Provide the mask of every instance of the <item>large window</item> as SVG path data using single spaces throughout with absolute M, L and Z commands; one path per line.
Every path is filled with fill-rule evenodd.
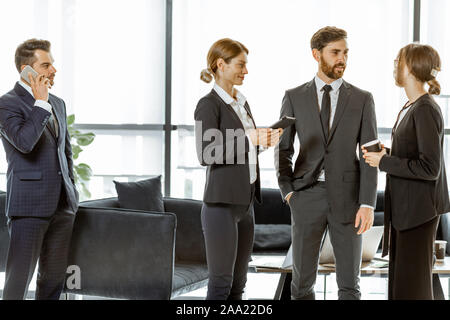
M 441 87 L 441 95 L 436 99 L 442 109 L 447 133 L 445 145 L 446 165 L 448 179 L 450 179 L 450 143 L 450 59 L 450 44 L 447 37 L 450 33 L 450 22 L 448 18 L 450 15 L 450 2 L 443 0 L 421 0 L 421 35 L 420 33 L 421 42 L 433 46 L 438 52 L 440 56 L 442 65 L 441 70 L 438 74 L 437 79 L 440 83 Z
M 302 0 L 143 0 L 17 0 L 0 2 L 0 29 L 4 30 L 0 55 L 0 94 L 10 91 L 18 77 L 14 64 L 14 50 L 20 42 L 33 37 L 50 40 L 58 72 L 52 92 L 66 100 L 69 115 L 75 112 L 77 128 L 96 133 L 98 138 L 81 154 L 79 161 L 90 164 L 94 174 L 89 186 L 93 198 L 116 195 L 112 180 L 129 181 L 162 174 L 166 189 L 172 196 L 202 199 L 206 170 L 198 164 L 195 151 L 193 114 L 198 100 L 212 89 L 212 85 L 200 82 L 199 73 L 206 66 L 206 55 L 213 42 L 224 37 L 236 38 L 249 48 L 249 73 L 241 90 L 248 99 L 258 126 L 269 125 L 278 119 L 284 92 L 313 78 L 317 70 L 309 45 L 312 34 L 324 25 L 334 25 L 347 30 L 350 51 L 345 80 L 374 94 L 380 138 L 386 144 L 390 144 L 390 131 L 399 109 L 406 99 L 401 89 L 395 86 L 392 75 L 393 62 L 399 49 L 413 40 L 414 26 L 420 27 L 420 40 L 435 47 L 440 53 L 443 63 L 438 79 L 442 86 L 442 95 L 437 98 L 449 127 L 450 75 L 447 58 L 450 54 L 450 45 L 444 36 L 450 34 L 450 3 L 446 0 L 326 0 L 320 1 Z M 272 148 L 260 155 L 262 187 L 277 187 Z M 0 189 L 5 190 L 6 163 L 3 148 L 0 149 Z M 420 3 L 420 21 L 413 13 Z M 384 188 L 384 175 L 380 174 L 379 189 Z M 446 144 L 446 154 L 449 160 L 450 150 Z
M 249 73 L 241 90 L 248 100 L 258 126 L 270 125 L 278 119 L 284 90 L 298 86 L 312 79 L 317 71 L 317 64 L 311 55 L 310 40 L 315 31 L 326 25 L 333 25 L 344 29 L 348 32 L 349 56 L 348 65 L 344 79 L 357 86 L 373 93 L 375 101 L 379 127 L 391 127 L 403 99 L 401 90 L 395 87 L 393 79 L 393 62 L 399 49 L 412 40 L 412 1 L 368 0 L 317 1 L 265 0 L 229 0 L 225 6 L 222 0 L 175 0 L 173 17 L 172 104 L 174 124 L 194 125 L 193 114 L 197 101 L 212 88 L 212 84 L 206 84 L 199 80 L 200 71 L 206 67 L 206 55 L 213 42 L 224 37 L 229 37 L 243 42 L 249 50 L 248 61 Z M 173 153 L 179 155 L 186 152 L 172 160 L 173 175 L 172 192 L 178 196 L 201 198 L 203 190 L 204 168 L 199 167 L 195 157 L 195 147 L 192 130 L 178 130 L 177 143 L 173 145 Z M 272 148 L 260 155 L 262 187 L 277 187 Z M 389 140 L 389 134 L 381 135 L 382 140 Z M 380 187 L 384 181 L 381 174 Z
M 442 90 L 441 94 L 446 95 L 450 95 L 450 43 L 448 40 L 448 36 L 450 33 L 450 21 L 448 18 L 450 15 L 450 2 L 445 0 L 421 0 L 421 21 L 420 36 L 421 42 L 432 46 L 439 52 L 442 63 L 442 70 L 438 75 L 437 80 L 440 82 Z
M 116 195 L 112 180 L 134 180 L 163 173 L 164 137 L 162 129 L 164 120 L 165 40 L 165 0 L 89 0 L 16 0 L 0 2 L 0 10 L 3 14 L 0 23 L 2 34 L 2 50 L 0 54 L 0 68 L 2 72 L 0 79 L 0 90 L 2 94 L 12 88 L 19 77 L 14 65 L 14 52 L 19 43 L 30 38 L 50 39 L 57 72 L 54 87 L 51 92 L 63 98 L 66 102 L 68 114 L 75 113 L 77 123 L 83 129 L 97 134 L 95 141 L 82 152 L 78 161 L 87 163 L 93 168 L 93 175 L 89 188 L 94 198 Z M 5 176 L 6 166 L 4 154 L 1 147 L 0 178 L 0 189 L 5 190 Z

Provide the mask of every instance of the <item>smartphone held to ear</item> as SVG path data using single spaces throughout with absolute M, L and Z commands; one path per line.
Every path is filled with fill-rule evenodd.
M 29 82 L 29 78 L 28 74 L 31 73 L 32 76 L 34 80 L 35 80 L 38 75 L 39 75 L 31 66 L 27 65 L 22 71 L 20 75 L 22 79 L 23 79 L 28 82 Z

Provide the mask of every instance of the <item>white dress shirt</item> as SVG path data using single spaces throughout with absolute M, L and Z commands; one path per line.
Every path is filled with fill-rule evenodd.
M 236 92 L 236 100 L 232 97 L 222 88 L 216 83 L 215 83 L 213 88 L 219 96 L 225 103 L 230 105 L 236 113 L 241 121 L 248 139 L 249 145 L 249 150 L 248 154 L 249 164 L 250 184 L 252 184 L 256 181 L 257 177 L 257 172 L 256 168 L 257 160 L 257 152 L 256 148 L 252 143 L 249 135 L 248 130 L 255 129 L 255 127 L 251 118 L 248 114 L 244 106 L 246 102 L 246 97 L 240 92 L 236 89 L 234 89 Z

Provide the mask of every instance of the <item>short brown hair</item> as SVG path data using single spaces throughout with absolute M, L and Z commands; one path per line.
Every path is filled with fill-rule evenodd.
M 311 49 L 316 49 L 320 51 L 321 50 L 330 43 L 341 40 L 347 38 L 347 33 L 345 30 L 332 26 L 327 26 L 322 28 L 315 32 L 311 39 Z
M 226 63 L 230 63 L 231 60 L 243 52 L 247 54 L 249 53 L 248 49 L 244 45 L 238 41 L 227 38 L 225 38 L 217 41 L 212 45 L 208 53 L 207 58 L 207 68 L 201 71 L 200 79 L 207 83 L 211 82 L 213 77 L 217 70 L 217 59 L 222 58 Z
M 51 43 L 46 40 L 39 40 L 34 38 L 25 41 L 17 47 L 15 54 L 15 61 L 16 67 L 19 73 L 21 72 L 21 65 L 32 65 L 36 61 L 36 57 L 34 55 L 35 51 L 39 49 L 48 52 L 50 52 Z
M 428 91 L 431 94 L 439 95 L 441 88 L 439 83 L 435 77 L 435 72 L 440 71 L 441 67 L 441 61 L 439 55 L 435 49 L 428 45 L 413 43 L 411 43 L 400 49 L 397 58 L 399 62 L 399 66 L 405 64 L 408 68 L 411 74 L 420 82 L 427 82 L 430 87 Z

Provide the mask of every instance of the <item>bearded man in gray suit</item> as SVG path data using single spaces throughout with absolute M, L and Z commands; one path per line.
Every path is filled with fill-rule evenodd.
M 315 299 L 314 289 L 317 273 L 319 254 L 325 231 L 328 229 L 335 256 L 339 299 L 360 299 L 359 277 L 362 251 L 362 234 L 373 225 L 377 186 L 377 170 L 364 163 L 360 146 L 377 138 L 377 129 L 373 98 L 371 94 L 348 83 L 342 79 L 348 58 L 347 31 L 333 27 L 324 27 L 316 32 L 311 39 L 312 54 L 318 65 L 318 72 L 313 80 L 291 90 L 287 90 L 283 100 L 280 117 L 287 116 L 296 118 L 295 125 L 286 128 L 275 151 L 275 163 L 279 185 L 283 199 L 289 203 L 292 216 L 292 243 L 293 265 L 291 292 L 291 299 Z M 296 132 L 300 143 L 300 151 L 293 168 L 294 140 Z

